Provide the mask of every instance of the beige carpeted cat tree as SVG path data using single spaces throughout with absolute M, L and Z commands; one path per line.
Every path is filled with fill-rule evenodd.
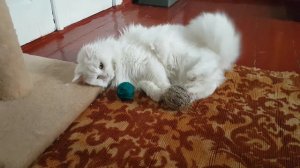
M 9 100 L 24 96 L 32 89 L 32 83 L 29 74 L 26 70 L 24 62 L 22 55 L 22 52 L 17 41 L 17 37 L 15 32 L 13 26 L 8 10 L 5 4 L 4 5 L 4 0 L 1 0 L 0 11 L 1 24 L 0 25 L 0 52 L 1 50 L 0 59 L 0 100 Z
M 67 62 L 23 54 L 17 40 L 17 38 L 8 9 L 4 0 L 0 0 L 0 16 L 1 20 L 0 29 L 0 168 L 18 168 L 27 167 L 56 139 L 82 111 L 94 100 L 101 90 L 95 87 L 77 85 L 70 82 L 73 76 L 75 64 Z

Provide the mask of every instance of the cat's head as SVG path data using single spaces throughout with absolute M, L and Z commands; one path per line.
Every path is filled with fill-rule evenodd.
M 114 53 L 115 55 L 113 41 L 112 39 L 107 39 L 105 40 L 97 41 L 86 45 L 82 47 L 78 53 L 77 60 L 78 64 L 75 70 L 75 75 L 73 81 L 73 82 L 81 79 L 84 83 L 84 79 L 88 76 L 93 76 L 108 83 L 113 79 L 115 75 L 113 59 Z

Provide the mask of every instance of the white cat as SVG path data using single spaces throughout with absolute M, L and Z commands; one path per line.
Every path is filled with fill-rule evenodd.
M 240 45 L 240 37 L 229 18 L 223 13 L 205 13 L 193 19 L 187 26 L 167 24 L 149 27 L 145 27 L 141 25 L 132 25 L 124 29 L 119 38 L 109 38 L 95 41 L 82 47 L 78 55 L 78 64 L 75 70 L 75 76 L 73 82 L 81 78 L 85 83 L 102 87 L 108 87 L 111 82 L 113 86 L 117 86 L 123 82 L 130 82 L 136 87 L 142 90 L 155 101 L 159 101 L 161 96 L 170 86 L 175 84 L 183 86 L 189 93 L 193 101 L 198 99 L 205 98 L 212 94 L 215 90 L 224 80 L 224 71 L 229 70 L 239 55 Z

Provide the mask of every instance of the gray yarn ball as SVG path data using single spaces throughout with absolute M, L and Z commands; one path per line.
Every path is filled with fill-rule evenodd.
M 172 85 L 162 96 L 160 102 L 162 105 L 162 106 L 172 110 L 180 110 L 186 107 L 190 104 L 191 100 L 191 98 L 186 89 L 181 86 L 177 85 Z

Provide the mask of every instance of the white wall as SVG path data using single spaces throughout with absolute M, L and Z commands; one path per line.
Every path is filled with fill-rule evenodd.
M 49 33 L 53 32 L 56 29 L 54 24 L 52 12 L 50 0 L 6 0 L 9 9 L 18 38 L 20 45 L 22 45 Z
M 61 30 L 65 27 L 71 24 L 79 21 L 90 16 L 108 8 L 112 7 L 112 0 L 61 0 L 52 0 L 52 5 L 56 22 L 57 30 Z
M 120 5 L 122 2 L 122 0 L 6 0 L 18 38 L 20 45 L 22 45 L 32 41 L 40 37 L 48 34 L 56 30 L 62 30 L 67 26 L 88 17 L 101 11 L 109 8 L 113 5 Z

